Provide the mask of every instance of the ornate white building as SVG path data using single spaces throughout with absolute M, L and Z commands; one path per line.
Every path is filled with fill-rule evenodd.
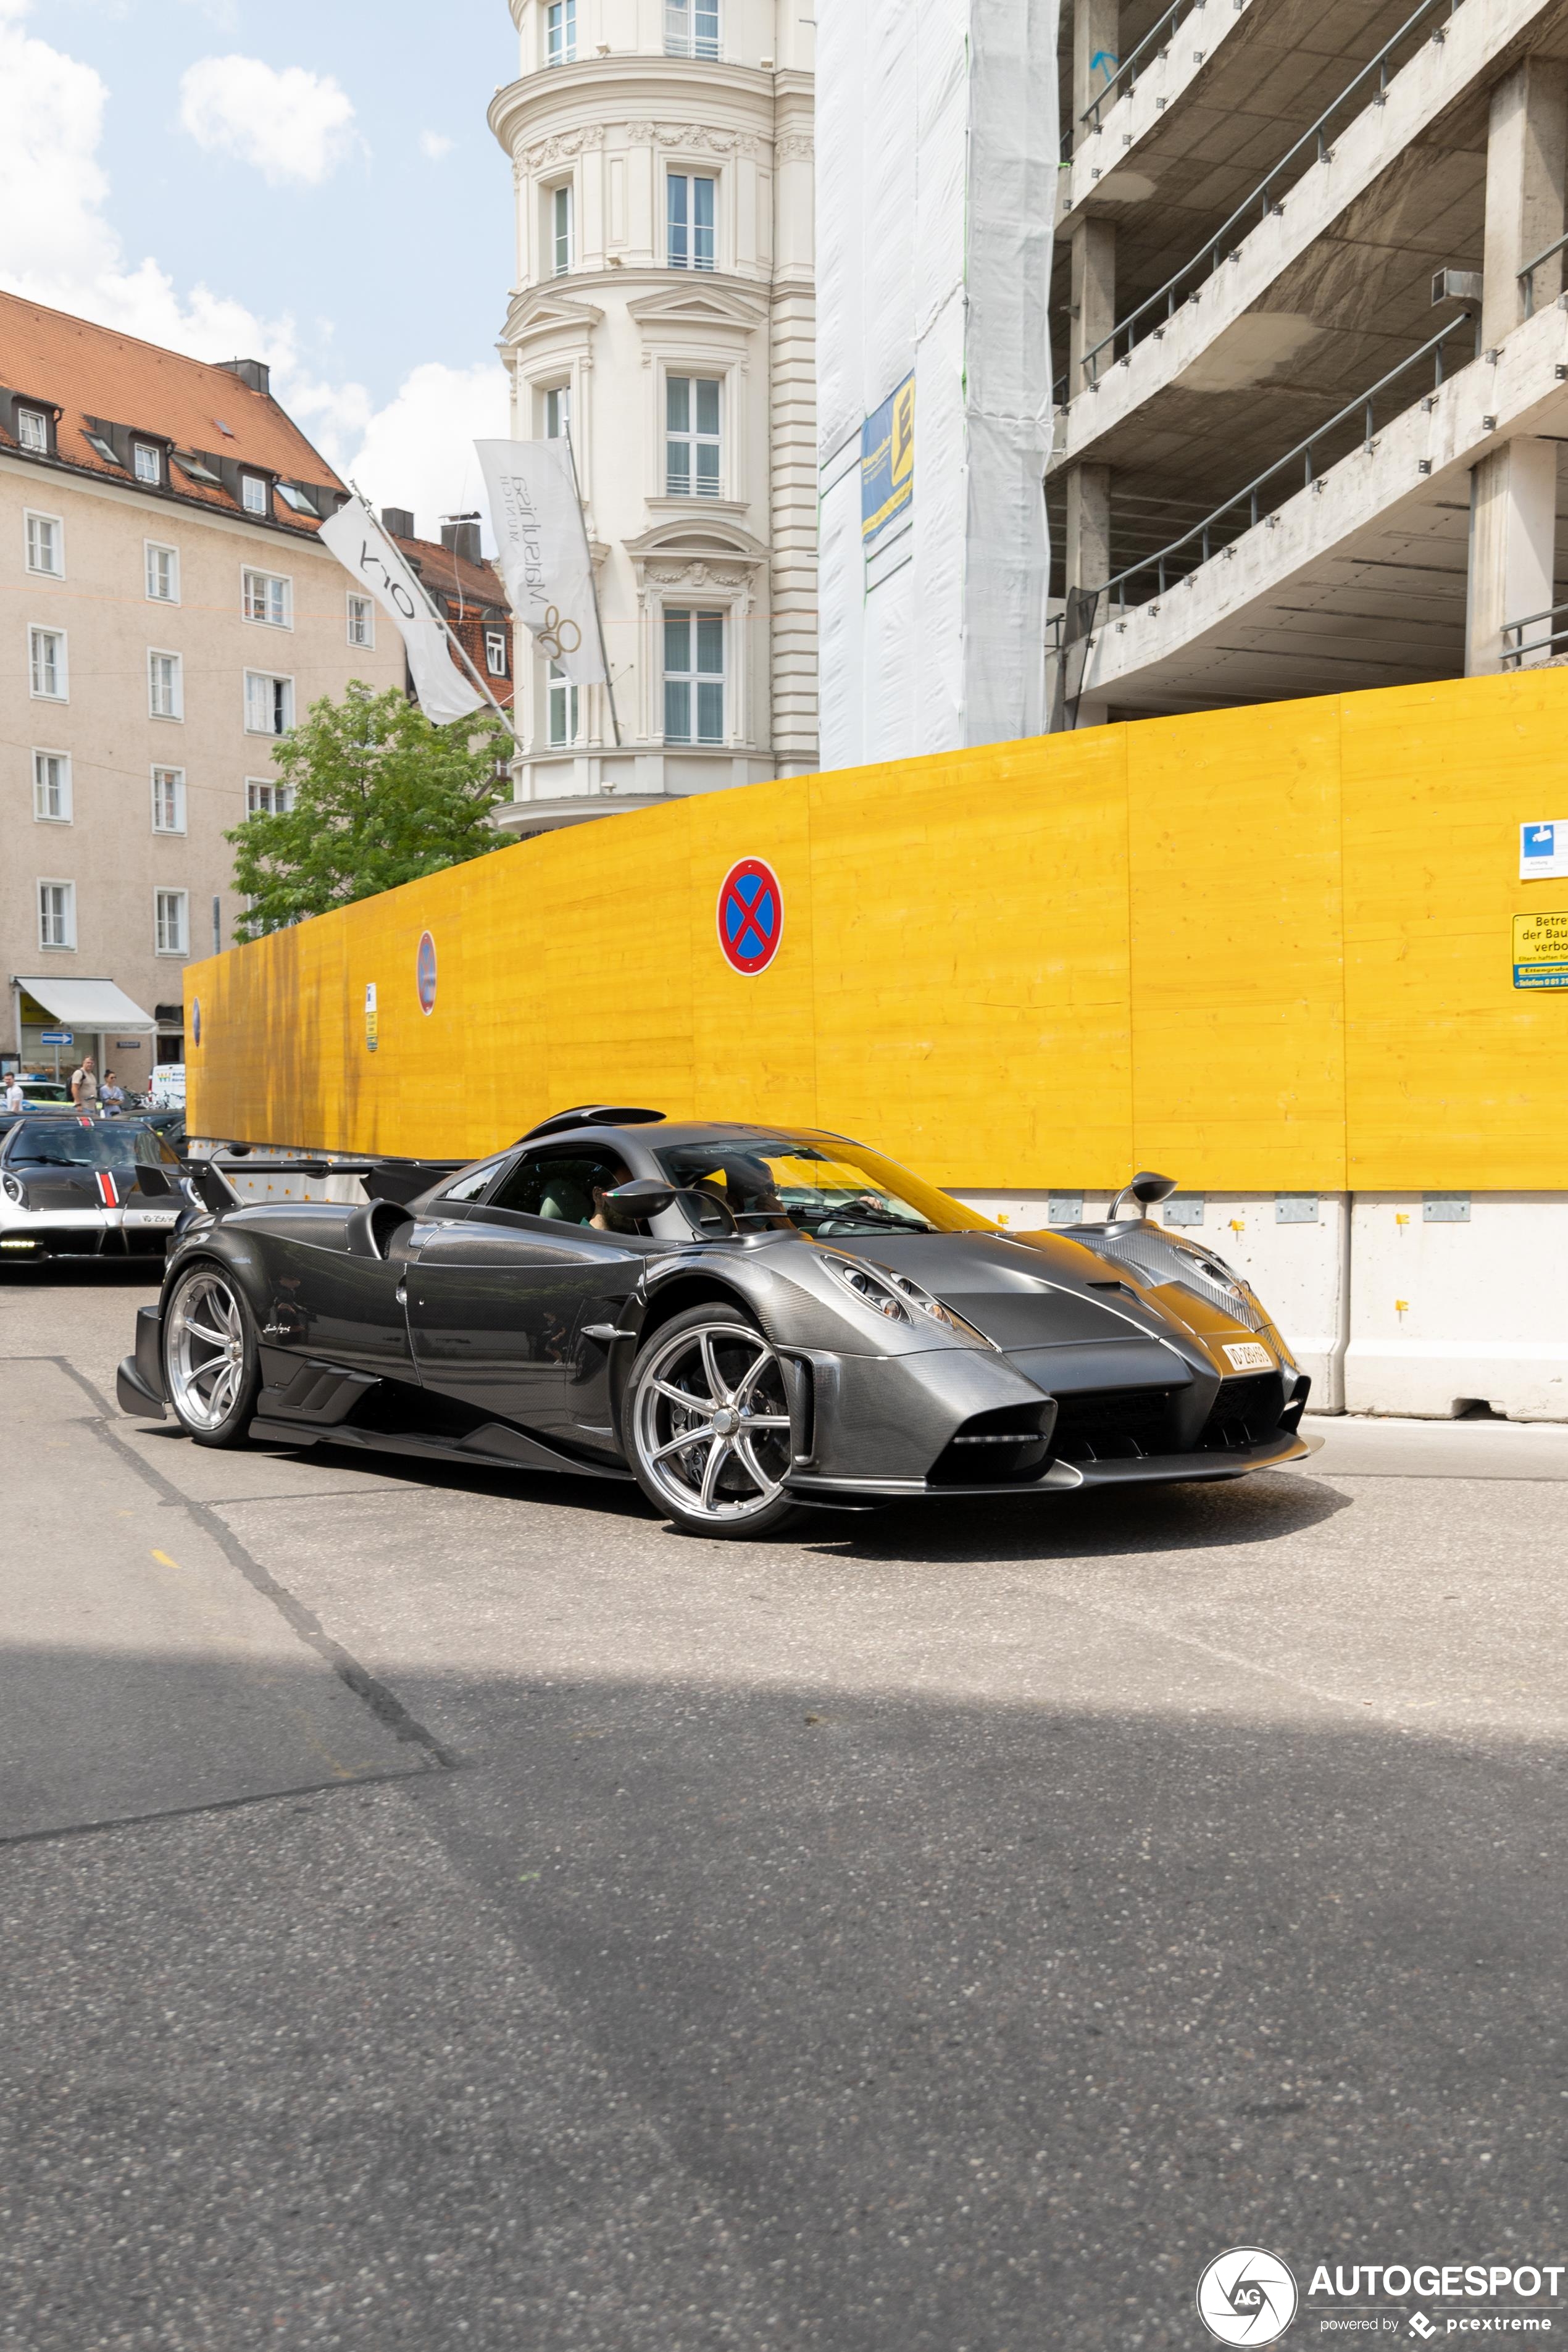
M 497 91 L 488 119 L 513 163 L 519 267 L 500 349 L 511 377 L 515 436 L 571 434 L 594 558 L 612 689 L 574 690 L 518 646 L 521 760 L 507 827 L 521 834 L 816 766 L 816 497 L 814 394 L 812 26 L 799 0 L 510 0 L 522 50 L 519 79 Z

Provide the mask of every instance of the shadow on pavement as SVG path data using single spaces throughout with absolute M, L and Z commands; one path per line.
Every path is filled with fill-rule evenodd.
M 1268 2245 L 1291 2262 L 1555 2260 L 1568 2202 L 1568 2047 L 1563 2026 L 1568 1899 L 1562 1751 L 1537 1741 L 1507 1756 L 1324 1719 L 1264 1720 L 1240 1682 L 1222 1705 L 997 1706 L 873 1691 L 438 1675 L 400 1677 L 399 1695 L 471 1768 L 0 1854 L 8 1995 L 0 2025 L 0 2124 L 10 2218 L 0 2254 L 0 2309 L 33 2352 L 92 2343 L 450 2347 L 832 2347 L 835 2352 L 997 2352 L 1193 2346 L 1198 2271 L 1227 2245 Z M 181 1693 L 164 1689 L 169 1738 L 179 1738 Z

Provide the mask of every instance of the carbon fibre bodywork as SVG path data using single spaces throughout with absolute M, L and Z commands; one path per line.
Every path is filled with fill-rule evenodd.
M 410 1202 L 245 1206 L 195 1220 L 177 1240 L 160 1306 L 141 1310 L 135 1352 L 121 1366 L 120 1402 L 129 1413 L 160 1416 L 167 1401 L 161 1335 L 163 1306 L 182 1270 L 205 1258 L 227 1268 L 255 1318 L 261 1370 L 252 1433 L 275 1442 L 336 1444 L 626 1479 L 622 1402 L 638 1347 L 683 1309 L 712 1301 L 740 1310 L 777 1352 L 789 1403 L 789 1495 L 801 1501 L 845 1505 L 909 1496 L 1009 1494 L 1236 1475 L 1303 1456 L 1298 1427 L 1309 1385 L 1258 1300 L 1218 1260 L 1142 1220 L 1036 1234 L 1006 1234 L 950 1202 L 955 1230 L 810 1234 L 776 1215 L 759 1231 L 715 1230 L 677 1195 L 633 1231 L 601 1230 L 549 1199 L 543 1214 L 510 1207 L 528 1163 L 601 1159 L 632 1181 L 660 1179 L 682 1150 L 755 1149 L 777 1131 L 728 1125 L 605 1122 L 495 1156 Z M 846 1273 L 895 1299 L 868 1306 Z

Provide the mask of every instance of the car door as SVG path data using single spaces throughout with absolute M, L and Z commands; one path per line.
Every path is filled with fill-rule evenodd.
M 587 1325 L 613 1324 L 638 1286 L 650 1240 L 603 1205 L 605 1194 L 630 1176 L 613 1149 L 578 1142 L 523 1151 L 486 1202 L 471 1206 L 466 1218 L 422 1230 L 407 1278 L 408 1316 L 416 1365 L 425 1386 L 527 1428 L 605 1447 L 613 1445 L 607 1391 L 607 1345 L 588 1336 Z

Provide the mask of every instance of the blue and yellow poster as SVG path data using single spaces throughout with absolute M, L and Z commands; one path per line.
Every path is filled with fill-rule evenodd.
M 868 552 L 912 503 L 914 471 L 913 440 L 915 382 L 912 373 L 863 425 L 861 470 L 863 549 Z

